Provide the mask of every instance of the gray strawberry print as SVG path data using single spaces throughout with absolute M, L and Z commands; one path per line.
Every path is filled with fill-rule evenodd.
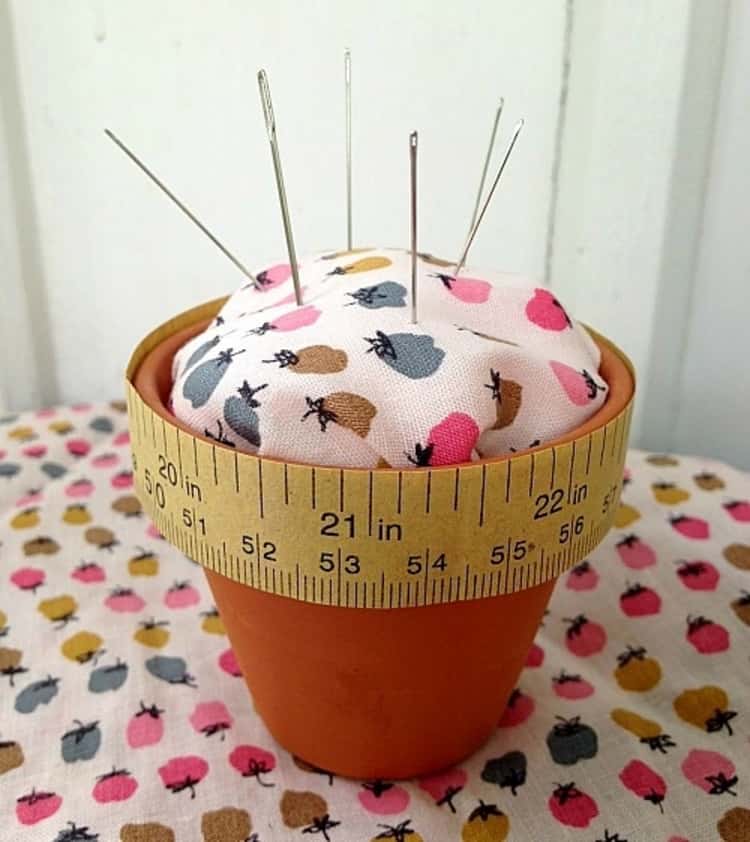
M 89 425 L 90 428 L 98 432 L 108 433 L 113 432 L 114 426 L 111 420 L 105 416 L 98 416 L 91 421 Z
M 237 391 L 240 396 L 230 396 L 226 401 L 224 407 L 224 417 L 226 422 L 233 431 L 254 446 L 260 447 L 259 418 L 254 410 L 261 405 L 253 396 L 257 393 L 268 385 L 264 384 L 254 389 L 244 380 L 242 385 Z
M 395 370 L 411 379 L 420 379 L 428 377 L 435 373 L 440 366 L 445 355 L 444 351 L 434 345 L 434 340 L 432 336 L 401 333 L 387 335 L 381 331 L 377 331 L 374 338 L 365 337 L 365 341 L 371 344 L 366 353 L 374 352 L 378 358 Z
M 207 353 L 218 345 L 220 341 L 220 337 L 218 335 L 200 345 L 191 355 L 188 359 L 185 365 L 185 371 L 190 368 L 202 359 Z
M 128 675 L 128 668 L 127 664 L 118 660 L 115 664 L 99 667 L 92 672 L 89 677 L 88 688 L 90 692 L 99 693 L 117 690 L 125 683 Z
M 196 367 L 188 376 L 183 385 L 183 396 L 190 401 L 193 408 L 199 408 L 207 403 L 234 358 L 245 351 L 243 349 L 234 352 L 231 348 L 220 352 L 218 357 L 207 360 Z
M 162 680 L 170 684 L 184 684 L 191 687 L 197 686 L 194 677 L 187 672 L 187 665 L 183 658 L 177 657 L 160 656 L 158 655 L 148 659 L 145 664 L 147 669 L 153 676 Z
M 352 293 L 346 294 L 355 300 L 348 303 L 347 307 L 357 304 L 368 309 L 379 309 L 385 307 L 405 307 L 406 288 L 400 284 L 391 281 L 387 281 L 380 284 L 361 288 Z
M 58 686 L 60 679 L 49 676 L 45 679 L 34 682 L 28 685 L 17 695 L 14 706 L 17 713 L 33 713 L 39 705 L 48 704 L 58 694 L 59 690 Z
M 9 478 L 14 476 L 19 473 L 21 469 L 20 465 L 15 463 L 5 462 L 0 462 L 0 477 L 4 477 Z

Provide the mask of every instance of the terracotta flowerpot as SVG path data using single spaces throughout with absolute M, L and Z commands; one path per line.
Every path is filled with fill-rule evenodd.
M 427 774 L 456 763 L 480 747 L 494 730 L 517 680 L 553 590 L 555 580 L 508 595 L 431 606 L 385 610 L 322 606 L 262 592 L 207 570 L 206 575 L 258 713 L 281 746 L 311 764 L 349 777 L 395 779 Z M 135 389 L 155 412 L 186 430 L 165 408 L 171 385 L 171 365 L 175 351 L 207 325 L 203 322 L 172 334 L 147 354 L 133 378 Z M 620 355 L 604 340 L 596 337 L 602 351 L 601 374 L 611 387 L 606 403 L 588 422 L 555 443 L 574 440 L 606 424 L 624 408 L 634 391 L 633 377 Z

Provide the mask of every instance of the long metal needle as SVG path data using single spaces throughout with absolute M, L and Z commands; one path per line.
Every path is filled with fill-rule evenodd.
M 456 265 L 454 276 L 458 276 L 465 263 L 468 253 L 491 200 L 505 168 L 513 149 L 517 139 L 524 125 L 524 121 L 520 120 L 515 127 L 513 135 L 504 156 L 497 173 L 479 214 L 470 232 L 466 243 L 460 258 Z
M 351 55 L 350 50 L 346 49 L 344 57 L 345 95 L 346 129 L 346 189 L 347 211 L 347 249 L 351 252 L 353 245 L 352 198 L 352 153 L 351 130 L 352 126 L 351 117 Z
M 271 96 L 267 76 L 264 70 L 260 70 L 258 74 L 258 80 L 263 111 L 270 144 L 273 163 L 290 265 L 293 280 L 296 305 L 301 306 L 303 302 L 292 230 L 276 133 L 276 127 Z
M 416 324 L 418 320 L 417 275 L 417 165 L 418 133 L 414 130 L 409 137 L 410 165 L 410 196 L 411 218 L 411 324 Z
M 469 228 L 469 233 L 475 224 L 480 205 L 486 179 L 494 148 L 498 126 L 502 113 L 504 105 L 504 98 L 501 98 L 496 112 L 491 132 L 489 144 L 484 162 L 471 221 Z
M 172 201 L 204 234 L 257 288 L 260 286 L 256 278 L 217 238 L 189 209 L 110 129 L 104 129 L 106 136 L 114 142 L 151 180 L 158 187 L 169 197 Z

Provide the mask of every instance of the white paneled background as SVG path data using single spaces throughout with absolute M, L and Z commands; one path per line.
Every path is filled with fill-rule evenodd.
M 257 68 L 266 67 L 271 81 L 298 251 L 342 247 L 345 237 L 342 50 L 353 50 L 355 239 L 359 243 L 408 243 L 407 136 L 414 127 L 420 131 L 420 229 L 423 248 L 447 256 L 458 254 L 468 224 L 491 122 L 499 95 L 507 100 L 500 145 L 520 115 L 527 125 L 469 262 L 523 272 L 549 284 L 578 316 L 611 336 L 631 354 L 640 376 L 635 444 L 718 456 L 750 468 L 750 237 L 748 233 L 750 185 L 750 3 L 742 0 L 473 0 L 460 4 L 439 0 L 352 0 L 251 2 L 247 0 L 0 0 L 0 405 L 12 409 L 119 395 L 123 368 L 133 344 L 154 324 L 193 304 L 229 291 L 243 280 L 232 265 L 179 214 L 103 135 L 105 125 L 120 134 L 252 268 L 284 258 L 284 242 L 256 83 Z

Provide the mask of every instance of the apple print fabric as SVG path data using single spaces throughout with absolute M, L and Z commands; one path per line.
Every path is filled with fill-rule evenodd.
M 456 278 L 447 262 L 423 253 L 418 260 L 419 323 L 411 324 L 409 253 L 394 249 L 359 249 L 354 252 L 318 254 L 302 261 L 299 270 L 305 306 L 295 307 L 289 264 L 274 265 L 257 273 L 258 288 L 248 283 L 228 299 L 214 323 L 184 346 L 174 358 L 171 403 L 175 415 L 193 429 L 237 449 L 302 462 L 353 467 L 444 465 L 531 448 L 563 435 L 589 418 L 606 399 L 607 386 L 598 373 L 600 352 L 587 332 L 572 320 L 551 292 L 512 275 L 466 271 Z
M 144 515 L 133 493 L 124 405 L 117 402 L 46 410 L 0 419 L 0 833 L 3 842 L 306 842 L 561 842 L 749 842 L 750 822 L 750 477 L 719 462 L 630 451 L 623 499 L 613 531 L 589 558 L 562 576 L 511 699 L 498 699 L 498 728 L 489 743 L 459 765 L 413 781 L 346 781 L 290 755 L 272 739 L 256 714 L 200 568 L 165 542 Z M 341 366 L 342 356 L 318 350 L 297 356 L 303 369 Z M 487 290 L 455 286 L 448 291 L 475 300 Z M 362 403 L 350 424 L 363 430 L 368 416 Z M 267 276 L 272 285 L 286 274 L 274 266 Z M 322 408 L 344 413 L 337 397 Z M 238 426 L 249 418 L 244 409 L 234 417 Z M 305 423 L 321 424 L 318 410 Z

